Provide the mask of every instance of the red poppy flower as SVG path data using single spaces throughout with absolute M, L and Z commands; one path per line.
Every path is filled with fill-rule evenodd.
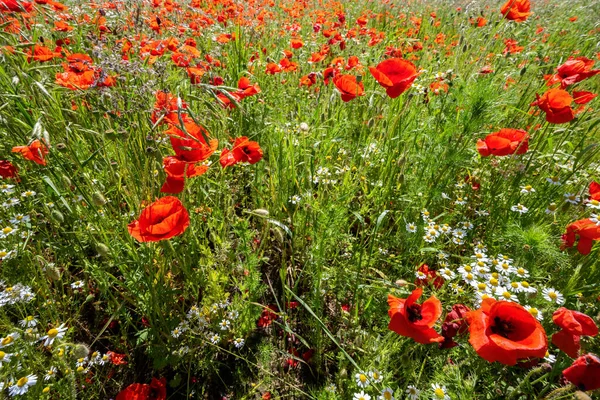
M 204 165 L 197 165 L 194 163 L 189 163 L 180 160 L 176 157 L 171 156 L 163 158 L 163 167 L 167 176 L 166 181 L 161 188 L 161 192 L 166 193 L 179 193 L 184 190 L 185 178 L 190 178 L 202 175 L 208 170 L 208 166 Z
M 592 319 L 588 316 L 582 313 L 561 307 L 553 313 L 553 320 L 555 324 L 559 326 L 562 330 L 552 336 L 552 343 L 572 358 L 577 358 L 580 348 L 580 336 L 596 336 L 598 333 L 598 328 Z
M 593 200 L 600 201 L 600 183 L 596 182 L 597 181 L 592 181 L 589 186 L 590 199 Z
M 520 129 L 504 128 L 489 135 L 483 140 L 478 140 L 477 145 L 477 150 L 481 156 L 486 157 L 490 155 L 501 156 L 505 156 L 513 154 L 523 154 L 527 152 L 529 136 L 527 132 Z
M 536 94 L 537 100 L 530 105 L 533 106 L 537 106 L 546 113 L 546 119 L 548 122 L 557 124 L 566 123 L 574 119 L 575 114 L 571 106 L 573 99 L 568 92 L 561 89 L 550 89 L 541 96 Z
M 130 385 L 118 394 L 115 400 L 166 400 L 167 396 L 166 383 L 166 379 L 164 378 L 157 379 L 153 378 L 150 384 L 145 384 L 135 383 Z
M 418 277 L 415 282 L 415 286 L 423 286 L 431 284 L 437 289 L 442 288 L 444 281 L 442 277 L 438 275 L 434 269 L 430 269 L 427 264 L 422 264 L 417 271 Z
M 197 67 L 190 67 L 186 69 L 188 76 L 190 79 L 191 84 L 197 84 L 201 83 L 202 77 L 205 73 L 207 71 L 203 68 Z
M 237 162 L 233 154 L 229 149 L 225 148 L 224 147 L 221 153 L 219 161 L 222 167 L 223 168 L 235 165 Z
M 363 82 L 357 82 L 356 76 L 350 75 L 336 75 L 333 79 L 334 84 L 341 93 L 341 97 L 344 102 L 347 102 L 359 96 L 364 96 L 364 86 Z
M 563 377 L 573 384 L 579 389 L 583 391 L 592 391 L 600 388 L 600 358 L 593 354 L 589 353 L 582 356 L 575 360 L 571 366 L 563 371 Z
M 0 176 L 3 178 L 17 178 L 17 174 L 18 170 L 16 166 L 13 165 L 10 161 L 6 160 L 0 160 Z
M 258 143 L 257 142 L 248 140 L 246 136 L 242 137 L 236 138 L 232 151 L 231 151 L 237 163 L 238 162 L 247 162 L 251 164 L 255 164 L 261 160 L 263 156 L 263 152 Z
M 432 328 L 441 315 L 442 310 L 440 301 L 433 295 L 421 305 L 415 302 L 422 295 L 423 289 L 417 288 L 405 299 L 397 298 L 392 295 L 388 295 L 388 299 L 389 309 L 388 314 L 391 319 L 388 328 L 402 336 L 410 337 L 419 343 L 424 344 L 441 342 L 445 339 Z
M 595 61 L 584 57 L 578 57 L 576 58 L 571 58 L 563 64 L 557 67 L 557 73 L 553 75 L 547 75 L 543 78 L 547 80 L 547 85 L 551 86 L 556 83 L 560 83 L 563 89 L 568 86 L 574 84 L 597 74 L 600 73 L 600 70 L 592 70 Z
M 110 351 L 108 351 L 107 354 L 109 356 L 110 362 L 114 365 L 125 365 L 128 363 L 124 360 L 126 356 L 125 354 L 121 354 Z
M 241 77 L 238 82 L 238 90 L 239 88 L 238 94 L 241 100 L 247 97 L 253 96 L 261 92 L 261 90 L 258 84 L 252 84 L 248 77 Z
M 33 161 L 38 164 L 46 166 L 45 154 L 46 156 L 49 152 L 48 148 L 41 141 L 36 139 L 32 143 L 27 146 L 17 146 L 12 148 L 12 153 L 20 153 L 25 159 Z
M 61 54 L 53 51 L 47 47 L 37 44 L 35 44 L 32 49 L 28 49 L 27 52 L 28 56 L 27 60 L 29 63 L 33 60 L 41 62 L 46 62 L 61 56 Z
M 164 116 L 163 121 L 174 124 L 179 124 L 179 119 L 178 112 L 182 112 L 187 108 L 187 104 L 182 100 L 165 91 L 160 90 L 155 93 L 156 99 L 153 112 L 151 116 L 152 123 L 156 124 L 161 117 Z
M 497 361 L 506 365 L 515 365 L 518 360 L 534 357 L 541 358 L 545 356 L 548 346 L 546 334 L 540 323 L 527 310 L 517 303 L 505 301 L 499 301 L 489 298 L 483 300 L 481 308 L 468 313 L 467 318 L 469 324 L 470 337 L 469 342 L 480 356 L 491 363 Z
M 204 128 L 198 125 L 187 115 L 182 116 L 186 133 L 175 126 L 173 126 L 164 133 L 170 135 L 170 142 L 178 158 L 183 161 L 190 162 L 196 162 L 205 160 L 211 156 L 218 146 L 218 140 L 214 139 L 210 140 L 208 133 Z
M 468 325 L 466 321 L 466 314 L 471 311 L 467 306 L 460 304 L 454 304 L 452 308 L 451 312 L 447 314 L 442 325 L 442 336 L 444 337 L 444 341 L 440 344 L 440 348 L 452 348 L 458 345 L 453 339 L 456 335 L 465 333 L 468 329 Z
M 278 317 L 277 313 L 278 309 L 276 305 L 272 304 L 264 308 L 257 322 L 257 326 L 262 328 L 270 326 L 274 320 L 276 320 Z
M 128 225 L 128 231 L 135 239 L 141 242 L 151 242 L 169 239 L 182 234 L 186 230 L 190 223 L 189 214 L 179 199 L 171 196 L 167 196 L 162 198 L 151 204 L 142 211 L 139 218 Z
M 530 10 L 530 0 L 508 0 L 501 8 L 501 12 L 505 18 L 518 22 L 522 22 L 526 20 L 531 13 Z
M 573 246 L 578 235 L 579 241 L 577 247 L 578 252 L 583 255 L 586 255 L 590 253 L 593 245 L 593 241 L 597 241 L 600 240 L 600 225 L 598 225 L 590 219 L 582 219 L 568 225 L 566 229 L 566 233 L 562 235 L 563 247 L 569 248 Z
M 581 104 L 586 104 L 599 95 L 590 92 L 584 91 L 580 91 L 578 92 L 573 92 L 573 98 L 575 103 L 578 104 L 583 105 Z
M 414 64 L 406 60 L 399 58 L 391 58 L 382 62 L 375 67 L 368 67 L 371 73 L 378 83 L 386 89 L 386 92 L 390 98 L 395 98 L 399 96 L 409 88 L 417 77 L 418 73 Z
M 14 0 L 0 0 L 0 12 L 31 12 L 33 9 L 33 5 L 31 2 Z

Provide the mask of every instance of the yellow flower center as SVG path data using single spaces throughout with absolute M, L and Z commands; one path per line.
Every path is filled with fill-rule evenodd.
M 50 387 L 48 386 L 44 388 L 42 392 L 45 393 L 49 393 L 50 389 Z
M 392 398 L 392 394 L 389 392 L 385 392 L 383 396 L 385 400 L 386 399 L 387 400 L 391 400 Z
M 2 232 L 5 234 L 8 234 L 13 231 L 13 228 L 11 227 L 7 227 L 3 228 Z
M 521 285 L 525 288 L 529 288 L 529 286 L 530 286 L 528 282 L 524 281 L 520 283 L 522 284 Z
M 497 279 L 493 278 L 491 279 L 490 280 L 490 284 L 494 286 L 497 286 L 499 282 L 498 281 Z
M 597 200 L 591 200 L 590 203 L 594 206 L 596 206 L 600 205 L 600 202 Z
M 362 374 L 360 374 L 359 379 L 362 383 L 366 382 L 367 380 L 367 379 L 366 375 Z
M 85 369 L 84 368 L 83 366 L 79 366 L 77 369 L 77 372 L 81 372 Z
M 0 250 L 0 257 L 5 257 L 8 253 L 9 252 L 3 251 L 5 250 Z
M 0 350 L 0 360 L 4 359 L 5 355 L 6 355 L 6 353 Z
M 533 307 L 529 309 L 530 314 L 534 315 L 532 316 L 537 316 L 539 313 L 539 311 L 537 310 L 538 309 Z
M 556 300 L 557 296 L 558 297 L 556 293 L 554 292 L 549 292 L 548 295 L 552 300 Z
M 6 346 L 12 343 L 13 342 L 13 338 L 12 336 L 8 336 L 4 338 L 1 343 L 4 346 Z
M 524 188 L 525 190 L 530 191 L 532 188 L 532 186 L 530 185 L 526 185 Z
M 515 282 L 511 282 L 511 287 L 516 288 L 514 289 L 518 288 L 519 284 Z
M 472 280 L 473 279 L 473 275 L 469 273 L 469 274 L 466 275 L 466 279 L 468 280 Z
M 464 269 L 465 271 L 470 272 L 472 271 L 472 268 L 469 266 L 465 266 Z
M 486 288 L 486 284 L 484 283 L 478 283 L 478 289 L 480 290 L 484 290 Z
M 16 384 L 18 387 L 22 387 L 28 383 L 28 379 L 27 377 L 23 377 L 19 379 Z
M 485 263 L 481 261 L 478 261 L 477 264 L 479 267 L 484 267 L 485 265 Z
M 492 276 L 494 279 L 498 279 L 499 275 L 497 272 L 494 272 L 493 271 Z
M 435 388 L 434 395 L 438 398 L 443 399 L 445 397 L 445 393 L 443 389 L 439 388 L 437 388 L 436 390 Z
M 525 274 L 525 270 L 523 268 L 519 268 L 517 271 L 518 274 L 521 275 Z
M 50 338 L 54 338 L 58 335 L 59 331 L 57 329 L 53 328 L 49 330 L 48 329 L 47 336 Z

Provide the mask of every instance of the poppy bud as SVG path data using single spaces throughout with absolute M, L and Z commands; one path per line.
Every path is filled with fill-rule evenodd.
M 44 270 L 47 277 L 52 281 L 56 281 L 60 280 L 61 276 L 61 274 L 60 270 L 53 265 L 49 265 Z
M 98 207 L 100 207 L 106 204 L 108 202 L 107 201 L 100 191 L 95 191 L 92 195 L 92 202 Z
M 61 212 L 57 210 L 53 210 L 51 214 L 51 218 L 56 222 L 61 225 L 64 221 L 64 216 Z
M 110 255 L 110 251 L 109 247 L 102 243 L 97 243 L 96 246 L 96 250 L 98 254 L 99 255 L 104 258 L 108 257 Z
M 72 186 L 72 182 L 71 182 L 70 178 L 65 175 L 63 175 L 62 178 L 63 185 L 68 188 L 70 188 Z
M 261 208 L 253 210 L 253 213 L 259 215 L 259 216 L 268 217 L 269 215 L 269 211 L 265 209 L 259 209 Z
M 396 281 L 395 284 L 400 287 L 405 287 L 408 283 L 408 282 L 402 279 L 400 279 Z
M 306 132 L 310 129 L 308 124 L 304 122 L 303 122 L 299 125 L 299 129 L 302 131 Z
M 76 345 L 75 345 L 73 349 L 73 353 L 74 358 L 78 359 L 87 357 L 90 353 L 90 349 L 85 344 L 80 343 Z
M 66 144 L 61 142 L 56 145 L 56 149 L 59 151 L 63 152 L 67 150 L 67 148 Z

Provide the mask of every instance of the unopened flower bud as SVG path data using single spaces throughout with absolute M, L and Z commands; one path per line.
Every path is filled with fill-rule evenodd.
M 51 218 L 56 222 L 60 224 L 62 224 L 64 221 L 64 216 L 61 212 L 57 210 L 53 210 L 51 214 Z
M 106 204 L 108 202 L 107 201 L 101 192 L 97 191 L 95 191 L 92 195 L 92 201 L 95 206 L 100 207 Z
M 107 257 L 110 255 L 110 251 L 109 247 L 102 243 L 97 243 L 96 246 L 96 250 L 99 256 L 106 258 Z
M 269 212 L 268 210 L 259 208 L 260 209 L 257 209 L 253 210 L 253 213 L 258 215 L 266 217 L 269 216 Z
M 53 265 L 50 265 L 45 268 L 45 273 L 48 278 L 49 279 L 53 281 L 59 281 L 61 277 L 61 273 L 59 269 Z
M 396 281 L 395 284 L 400 287 L 405 287 L 408 283 L 408 282 L 402 279 L 400 279 Z
M 77 359 L 84 358 L 88 356 L 90 352 L 90 350 L 87 345 L 80 343 L 76 345 L 75 345 L 72 353 L 73 357 Z

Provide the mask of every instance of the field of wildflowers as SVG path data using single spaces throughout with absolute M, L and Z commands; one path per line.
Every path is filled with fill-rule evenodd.
M 108 1 L 0 0 L 0 398 L 154 400 L 177 399 L 348 399 L 352 400 L 433 399 L 589 399 L 600 389 L 600 118 L 600 2 L 592 0 L 367 0 L 122 0 Z

